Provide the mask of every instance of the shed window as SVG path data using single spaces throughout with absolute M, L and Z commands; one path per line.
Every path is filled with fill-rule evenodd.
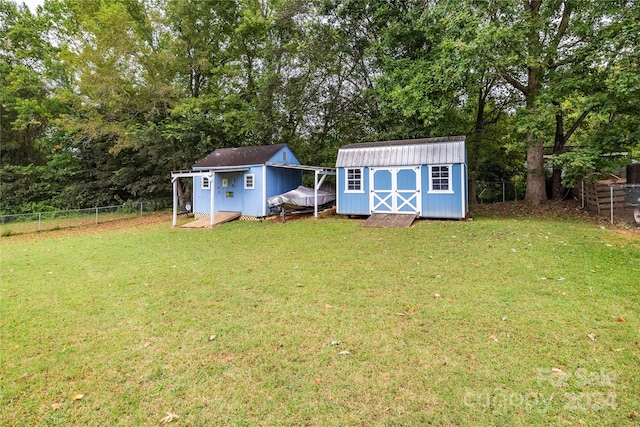
M 451 177 L 451 165 L 435 165 L 430 167 L 431 173 L 430 188 L 429 192 L 445 192 L 450 193 L 452 192 Z
M 201 182 L 201 187 L 203 190 L 207 190 L 210 189 L 210 178 L 205 176 L 203 176 Z
M 363 192 L 362 183 L 362 168 L 353 168 L 351 169 L 346 169 L 346 177 L 347 175 L 345 192 Z
M 254 189 L 255 187 L 255 175 L 253 174 L 248 174 L 244 175 L 244 188 L 247 189 Z

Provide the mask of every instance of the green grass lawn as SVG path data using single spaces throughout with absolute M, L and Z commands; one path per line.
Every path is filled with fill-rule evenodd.
M 419 221 L 410 229 L 367 229 L 358 221 L 336 218 L 261 223 L 234 222 L 209 230 L 172 229 L 168 221 L 141 227 L 67 236 L 54 234 L 47 238 L 1 240 L 0 425 L 156 425 L 165 420 L 170 425 L 300 426 L 363 425 L 640 425 L 640 240 L 590 224 L 569 220 L 478 218 L 474 221 Z

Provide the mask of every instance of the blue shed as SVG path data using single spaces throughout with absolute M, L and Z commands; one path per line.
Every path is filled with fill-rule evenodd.
M 464 135 L 455 137 L 429 138 L 349 144 L 339 149 L 336 165 L 337 173 L 337 213 L 347 215 L 370 215 L 376 213 L 414 214 L 418 217 L 433 218 L 462 219 L 468 215 L 468 202 L 466 148 Z
M 177 194 L 177 180 L 181 178 L 193 179 L 193 201 L 192 210 L 196 218 L 210 217 L 210 225 L 214 225 L 214 217 L 217 212 L 230 212 L 239 213 L 243 219 L 256 219 L 266 217 L 269 213 L 267 199 L 294 189 L 301 185 L 303 171 L 314 171 L 315 175 L 316 189 L 321 185 L 320 175 L 336 173 L 325 168 L 302 165 L 286 144 L 260 146 L 251 146 L 217 149 L 194 164 L 191 171 L 180 171 L 172 172 L 173 192 L 173 225 L 176 225 L 178 199 Z

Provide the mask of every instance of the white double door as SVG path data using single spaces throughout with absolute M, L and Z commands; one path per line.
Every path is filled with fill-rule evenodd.
M 421 171 L 420 167 L 387 167 L 383 168 L 370 168 L 369 174 L 370 190 L 370 205 L 372 213 L 414 213 L 421 216 Z

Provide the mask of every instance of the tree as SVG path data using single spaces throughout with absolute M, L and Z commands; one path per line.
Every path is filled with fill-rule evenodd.
M 568 0 L 525 0 L 524 3 L 515 0 L 489 3 L 484 11 L 491 19 L 490 31 L 500 34 L 499 42 L 495 46 L 493 59 L 503 79 L 524 96 L 526 145 L 527 155 L 527 187 L 525 200 L 533 204 L 542 204 L 546 199 L 543 152 L 545 116 L 539 112 L 555 102 L 557 108 L 564 87 L 561 82 L 574 76 L 587 77 L 592 70 L 602 66 L 610 45 L 618 36 L 610 30 L 619 16 L 636 7 L 633 1 L 587 2 Z M 578 115 L 570 128 L 565 131 L 563 111 L 557 109 L 554 118 L 556 125 L 555 148 L 560 149 L 583 123 L 592 107 L 588 107 Z M 637 49 L 631 45 L 625 43 L 623 49 Z M 559 93 L 552 93 L 557 88 L 561 88 Z

